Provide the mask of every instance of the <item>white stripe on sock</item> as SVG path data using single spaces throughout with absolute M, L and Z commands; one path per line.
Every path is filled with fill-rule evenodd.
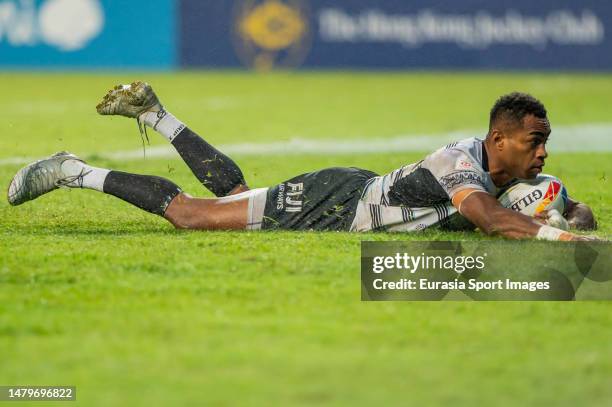
M 162 109 L 158 112 L 146 112 L 141 115 L 139 119 L 147 126 L 155 130 L 171 142 L 186 126 L 174 116 L 170 113 Z

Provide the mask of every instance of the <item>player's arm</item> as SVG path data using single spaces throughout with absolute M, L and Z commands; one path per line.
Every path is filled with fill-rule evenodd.
M 567 207 L 564 216 L 567 220 L 570 227 L 579 230 L 593 230 L 597 229 L 597 223 L 590 207 L 583 203 L 568 198 Z
M 548 240 L 583 240 L 583 237 L 548 226 L 543 225 L 530 217 L 503 207 L 495 197 L 479 189 L 468 188 L 455 193 L 451 201 L 459 212 L 487 235 L 499 235 L 514 239 L 531 238 L 535 237 Z

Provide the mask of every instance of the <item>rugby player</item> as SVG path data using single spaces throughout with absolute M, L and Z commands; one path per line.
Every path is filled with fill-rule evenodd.
M 419 162 L 407 165 L 381 176 L 371 171 L 357 168 L 330 168 L 298 176 L 269 188 L 249 189 L 240 168 L 228 157 L 209 144 L 163 107 L 150 85 L 142 82 L 135 82 L 129 85 L 119 85 L 107 93 L 97 107 L 98 114 L 136 118 L 142 133 L 144 126 L 154 129 L 170 142 L 204 187 L 210 190 L 218 198 L 194 198 L 170 180 L 156 176 L 140 175 L 90 166 L 73 154 L 62 152 L 29 165 L 18 172 L 9 186 L 8 201 L 13 205 L 19 205 L 60 187 L 87 188 L 113 195 L 146 211 L 163 217 L 178 228 L 207 230 L 266 229 L 356 231 L 385 230 L 411 232 L 435 226 L 448 230 L 480 229 L 485 234 L 517 239 L 532 238 L 551 240 L 585 240 L 589 238 L 546 225 L 546 215 L 536 219 L 502 207 L 496 198 L 497 194 L 517 179 L 532 179 L 542 172 L 547 156 L 546 145 L 551 129 L 544 106 L 532 96 L 522 93 L 512 93 L 498 98 L 490 113 L 489 130 L 484 140 L 472 138 L 452 143 L 432 153 Z M 596 225 L 592 211 L 584 204 L 570 200 L 565 215 L 571 226 L 580 229 L 594 229 Z

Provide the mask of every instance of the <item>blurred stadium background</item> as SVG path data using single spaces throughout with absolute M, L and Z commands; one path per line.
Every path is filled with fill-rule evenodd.
M 539 1 L 517 0 L 512 3 L 465 0 L 452 2 L 419 0 L 408 2 L 385 0 L 374 2 L 370 0 L 256 0 L 203 2 L 196 0 L 134 0 L 124 4 L 109 0 L 2 0 L 0 7 L 2 65 L 7 67 L 60 68 L 132 68 L 165 69 L 211 67 L 232 68 L 244 66 L 267 70 L 279 67 L 387 69 L 431 68 L 454 69 L 565 69 L 608 70 L 612 67 L 611 40 L 605 33 L 612 16 L 610 8 L 598 1 Z
M 547 171 L 562 178 L 573 197 L 591 204 L 600 222 L 599 236 L 612 235 L 611 186 L 612 4 L 595 0 L 436 1 L 367 0 L 0 0 L 0 182 L 7 186 L 14 172 L 27 162 L 67 148 L 99 166 L 170 177 L 192 194 L 207 195 L 170 147 L 152 132 L 145 159 L 135 122 L 96 116 L 94 105 L 111 85 L 142 79 L 152 84 L 169 110 L 240 163 L 251 186 L 268 186 L 302 172 L 338 165 L 366 167 L 383 174 L 451 140 L 484 134 L 491 105 L 500 94 L 515 90 L 531 92 L 548 106 L 553 129 Z M 360 240 L 483 239 L 482 235 L 430 231 L 417 235 L 322 233 L 176 233 L 163 221 L 93 191 L 58 191 L 17 209 L 0 202 L 0 385 L 77 385 L 77 402 L 84 405 L 309 404 L 370 405 L 611 405 L 612 315 L 607 303 L 422 303 L 361 303 L 359 281 Z

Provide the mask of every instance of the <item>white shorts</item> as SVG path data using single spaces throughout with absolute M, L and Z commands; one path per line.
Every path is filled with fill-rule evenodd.
M 253 189 L 237 194 L 219 198 L 217 198 L 219 202 L 228 202 L 244 200 L 248 198 L 247 226 L 246 227 L 247 230 L 257 230 L 261 229 L 267 196 L 268 188 L 256 188 L 258 189 Z
M 249 195 L 247 225 L 246 230 L 257 230 L 261 229 L 267 197 L 267 193 L 269 188 L 257 188 L 244 193 Z

